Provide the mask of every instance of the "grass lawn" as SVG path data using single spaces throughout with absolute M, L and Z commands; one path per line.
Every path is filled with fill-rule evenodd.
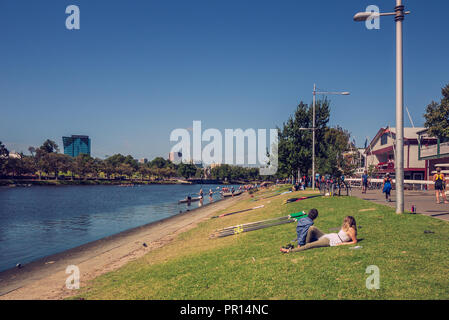
M 222 212 L 230 212 L 265 204 L 264 208 L 217 219 L 212 219 L 201 223 L 198 227 L 180 235 L 174 241 L 115 271 L 106 274 L 84 285 L 74 298 L 95 299 L 449 299 L 449 223 L 421 215 L 397 215 L 392 208 L 350 197 L 332 198 L 315 198 L 284 205 L 283 201 L 294 196 L 311 194 L 306 192 L 296 192 L 263 200 L 259 192 L 254 195 L 259 201 L 247 199 Z M 352 215 L 357 219 L 360 249 L 349 249 L 353 246 L 328 247 L 287 254 L 280 253 L 279 248 L 296 238 L 295 223 L 288 224 L 223 238 L 208 240 L 209 235 L 216 229 L 228 226 L 282 216 L 316 207 L 319 211 L 319 216 L 314 225 L 325 232 L 336 232 L 328 229 L 339 228 L 345 215 Z M 366 267 L 376 265 L 380 271 L 380 290 L 370 290 L 366 289 L 366 279 L 371 275 L 366 273 Z M 426 229 L 435 233 L 423 233 Z

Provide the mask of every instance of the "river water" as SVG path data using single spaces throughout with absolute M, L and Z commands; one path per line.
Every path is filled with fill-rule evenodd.
M 183 199 L 188 195 L 196 196 L 202 186 L 205 195 L 203 205 L 209 203 L 208 190 L 218 191 L 218 185 L 137 185 L 132 187 L 108 186 L 40 186 L 10 188 L 6 187 L 0 187 L 0 271 L 15 267 L 17 263 L 25 264 L 43 257 L 63 251 L 122 231 L 166 218 L 188 209 L 193 209 L 199 206 L 199 202 L 193 202 L 189 207 L 185 204 L 178 205 L 178 200 Z M 214 201 L 222 198 L 218 193 L 214 193 Z

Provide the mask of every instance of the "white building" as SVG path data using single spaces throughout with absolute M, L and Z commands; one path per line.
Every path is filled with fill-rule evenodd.
M 395 173 L 395 149 L 396 129 L 387 127 L 388 128 L 381 128 L 365 150 L 366 161 L 365 165 L 367 169 L 371 166 L 375 166 L 378 175 L 383 176 L 387 173 L 394 177 Z M 424 180 L 426 176 L 426 162 L 419 159 L 419 153 L 418 132 L 424 130 L 424 128 L 408 128 L 404 128 L 404 178 L 408 180 Z

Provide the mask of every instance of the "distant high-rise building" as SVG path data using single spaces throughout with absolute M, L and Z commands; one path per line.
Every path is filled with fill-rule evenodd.
M 144 164 L 145 164 L 149 161 L 148 160 L 147 158 L 141 158 L 140 160 L 139 158 L 139 163 Z
M 62 137 L 64 149 L 64 154 L 74 157 L 78 156 L 80 154 L 85 154 L 90 155 L 91 153 L 91 140 L 88 136 L 80 135 L 73 135 L 70 137 Z
M 182 153 L 180 152 L 170 152 L 169 154 L 169 158 L 168 160 L 174 163 L 176 163 L 176 164 L 181 162 L 182 158 Z

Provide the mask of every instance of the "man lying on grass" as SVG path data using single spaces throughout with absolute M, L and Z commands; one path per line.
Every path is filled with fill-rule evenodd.
M 304 245 L 298 244 L 298 248 L 285 248 L 283 247 L 279 250 L 284 253 L 297 252 L 309 249 L 324 247 L 355 244 L 357 243 L 357 228 L 355 219 L 351 215 L 344 218 L 343 224 L 340 231 L 336 233 L 325 234 L 317 228 L 311 225 L 308 229 L 306 239 Z M 299 244 L 299 238 L 298 241 Z

